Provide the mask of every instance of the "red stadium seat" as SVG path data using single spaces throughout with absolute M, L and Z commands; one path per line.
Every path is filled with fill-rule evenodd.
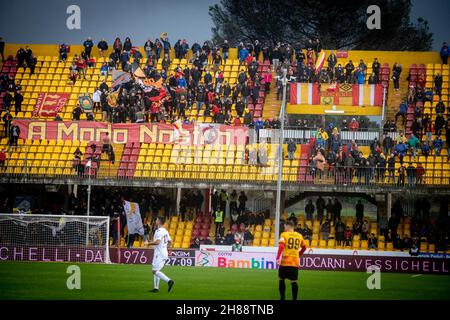
M 201 230 L 200 235 L 202 237 L 208 237 L 209 235 L 209 230 Z
M 198 229 L 194 229 L 191 234 L 191 237 L 194 238 L 198 236 L 200 232 L 199 231 Z

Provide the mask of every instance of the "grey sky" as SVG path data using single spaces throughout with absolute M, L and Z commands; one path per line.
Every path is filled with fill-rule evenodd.
M 212 22 L 208 13 L 208 6 L 220 0 L 127 0 L 123 1 L 101 0 L 21 0 L 8 2 L 8 10 L 0 9 L 0 36 L 4 37 L 7 42 L 16 43 L 82 43 L 88 36 L 92 36 L 95 42 L 104 37 L 110 44 L 116 36 L 123 38 L 129 35 L 135 45 L 142 45 L 148 37 L 154 38 L 166 30 L 172 43 L 181 38 L 186 38 L 191 44 L 195 41 L 201 42 L 211 38 L 211 32 Z M 443 41 L 450 41 L 448 24 L 450 9 L 450 0 L 413 0 L 414 5 L 412 15 L 416 19 L 421 16 L 429 21 L 431 28 L 435 35 L 434 49 L 438 51 Z M 67 30 L 66 25 L 66 7 L 72 4 L 78 4 L 81 9 L 81 30 Z

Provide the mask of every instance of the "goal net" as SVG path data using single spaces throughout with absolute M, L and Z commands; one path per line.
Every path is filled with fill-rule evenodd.
M 64 262 L 90 262 L 109 263 L 109 217 L 89 216 L 48 215 L 16 214 L 0 214 L 0 261 L 8 260 L 17 261 L 41 261 Z

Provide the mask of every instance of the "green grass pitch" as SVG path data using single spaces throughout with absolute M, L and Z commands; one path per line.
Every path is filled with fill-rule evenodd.
M 277 271 L 273 270 L 230 269 L 180 267 L 166 267 L 162 270 L 176 281 L 173 292 L 167 293 L 167 284 L 161 281 L 159 294 L 147 292 L 153 287 L 153 278 L 150 265 L 79 264 L 81 272 L 81 290 L 68 290 L 66 286 L 67 277 L 71 276 L 65 272 L 70 264 L 64 263 L 0 262 L 0 299 L 121 299 L 216 299 L 221 300 L 270 299 L 279 299 Z M 299 271 L 299 299 L 450 299 L 450 277 L 445 275 L 420 275 L 393 273 L 381 273 L 381 290 L 368 290 L 366 286 L 368 274 L 355 272 Z M 290 284 L 287 284 L 287 299 L 291 298 Z

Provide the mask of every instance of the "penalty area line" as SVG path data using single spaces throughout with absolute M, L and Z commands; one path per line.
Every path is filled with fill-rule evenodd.
M 413 278 L 418 277 L 423 275 L 421 274 L 418 274 L 410 276 Z

